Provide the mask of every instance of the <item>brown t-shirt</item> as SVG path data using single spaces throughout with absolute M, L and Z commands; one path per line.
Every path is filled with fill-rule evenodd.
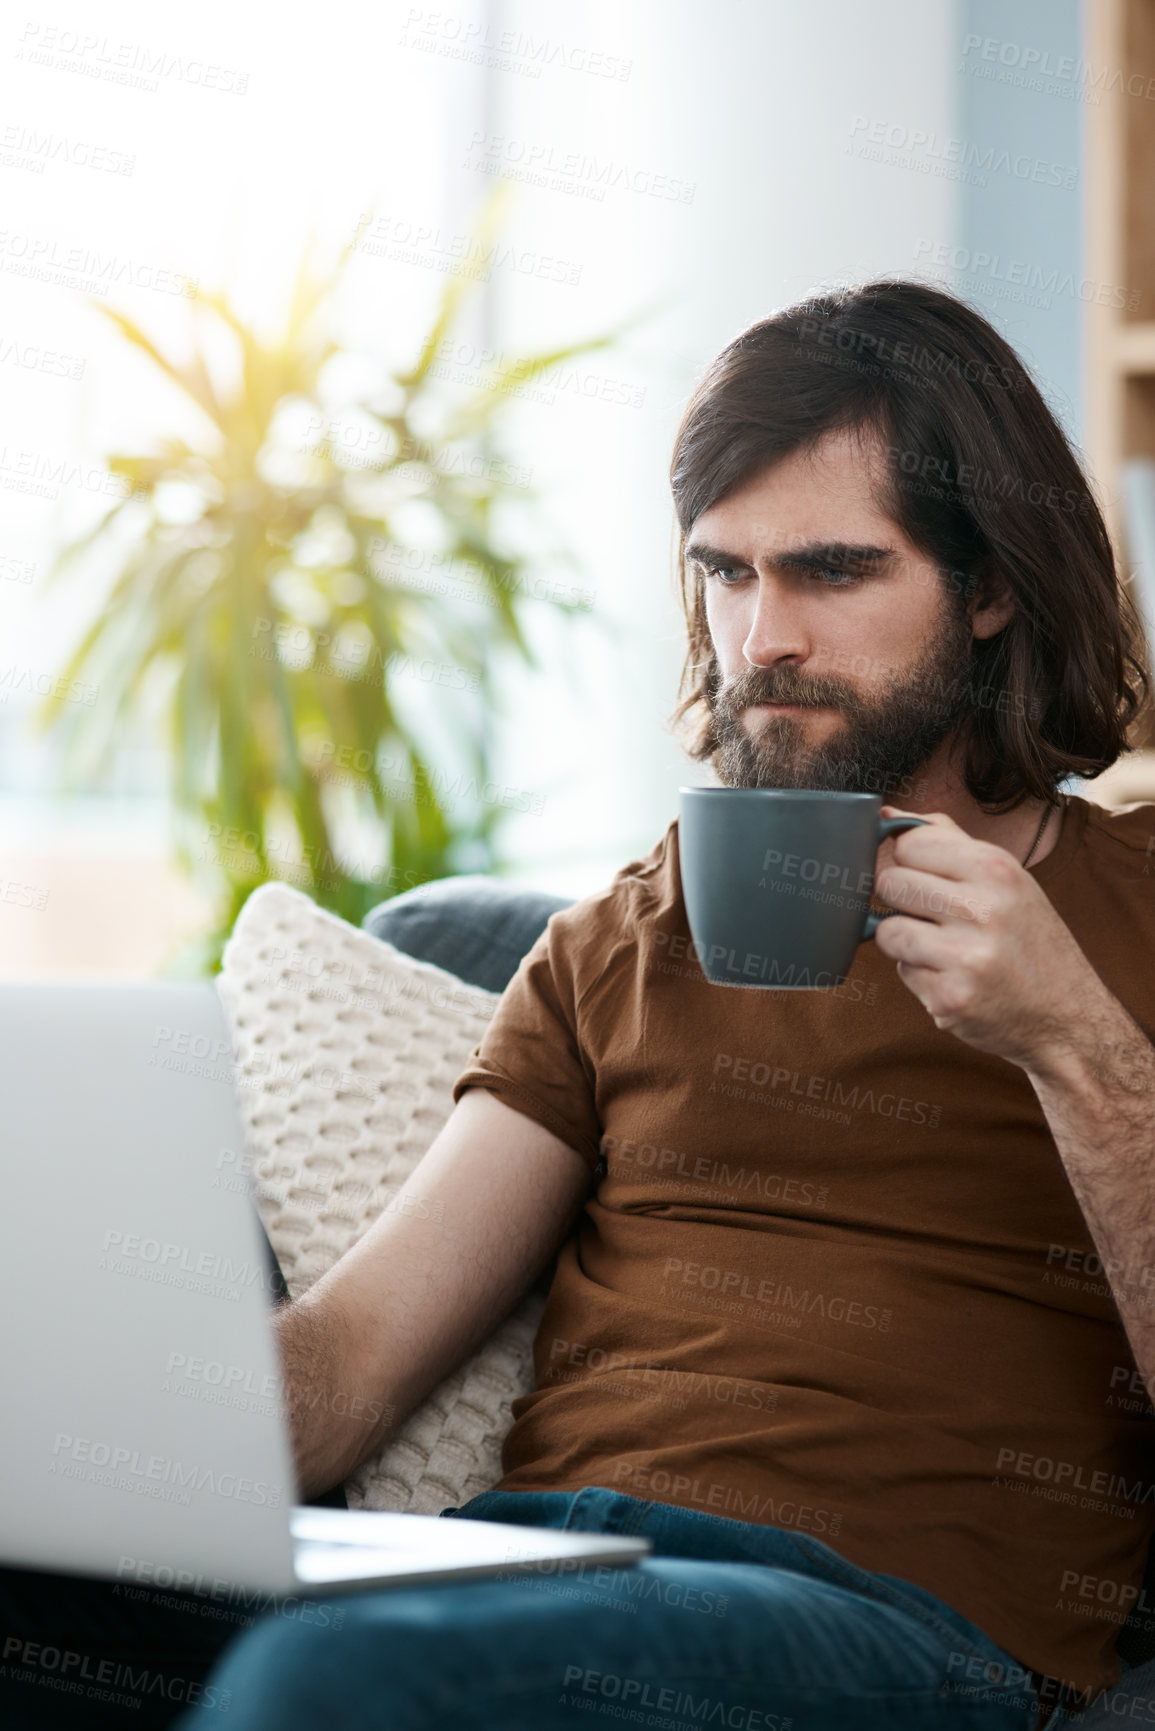
M 816 1536 L 862 1567 L 899 1576 L 941 1597 L 1034 1670 L 1094 1691 L 1116 1680 L 1115 1638 L 1140 1580 L 1155 1521 L 1155 1426 L 1101 1265 L 1033 1089 L 1022 1070 L 940 1031 L 874 943 L 862 944 L 842 987 L 805 992 L 723 987 L 706 982 L 693 953 L 680 887 L 676 821 L 648 856 L 625 865 L 606 888 L 553 915 L 511 982 L 453 1094 L 479 1084 L 578 1150 L 596 1178 L 578 1226 L 562 1247 L 535 1349 L 537 1389 L 515 1402 L 499 1489 L 575 1491 L 588 1484 Z M 1155 804 L 1107 812 L 1073 798 L 1056 849 L 1031 871 L 1101 977 L 1151 1038 L 1155 1035 Z M 1155 1296 L 1155 1269 L 1131 1269 L 1127 1281 Z

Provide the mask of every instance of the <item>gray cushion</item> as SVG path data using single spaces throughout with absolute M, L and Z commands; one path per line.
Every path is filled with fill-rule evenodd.
M 363 928 L 407 954 L 445 969 L 471 985 L 502 993 L 553 912 L 572 904 L 570 899 L 513 885 L 479 874 L 436 880 L 405 892 L 371 910 L 363 922 Z

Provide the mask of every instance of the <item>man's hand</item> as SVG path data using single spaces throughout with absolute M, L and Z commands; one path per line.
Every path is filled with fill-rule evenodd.
M 1089 1027 L 1100 1021 L 1108 1006 L 1120 1009 L 1042 889 L 1016 859 L 1000 846 L 971 837 L 944 813 L 928 814 L 925 825 L 883 844 L 891 859 L 876 875 L 878 898 L 901 913 L 882 922 L 875 940 L 881 952 L 896 961 L 899 977 L 928 1010 L 936 1025 L 975 1047 L 1030 1069 L 1050 1066 L 1082 1042 Z M 884 816 L 913 815 L 884 805 Z

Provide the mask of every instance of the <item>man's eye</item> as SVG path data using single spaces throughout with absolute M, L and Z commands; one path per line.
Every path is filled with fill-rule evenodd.
M 814 567 L 814 574 L 830 587 L 844 587 L 851 586 L 862 581 L 862 577 L 856 573 L 839 568 L 829 567 Z
M 851 587 L 864 581 L 862 574 L 843 568 L 816 565 L 808 568 L 807 575 L 830 587 Z M 704 566 L 706 577 L 725 587 L 734 587 L 749 575 L 748 568 L 735 566 Z

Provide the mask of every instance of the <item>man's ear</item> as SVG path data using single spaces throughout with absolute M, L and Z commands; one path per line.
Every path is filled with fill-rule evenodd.
M 975 639 L 987 639 L 996 635 L 1007 626 L 1015 611 L 1014 599 L 1006 582 L 994 567 L 986 566 L 980 571 L 978 584 L 969 606 L 969 615 Z

